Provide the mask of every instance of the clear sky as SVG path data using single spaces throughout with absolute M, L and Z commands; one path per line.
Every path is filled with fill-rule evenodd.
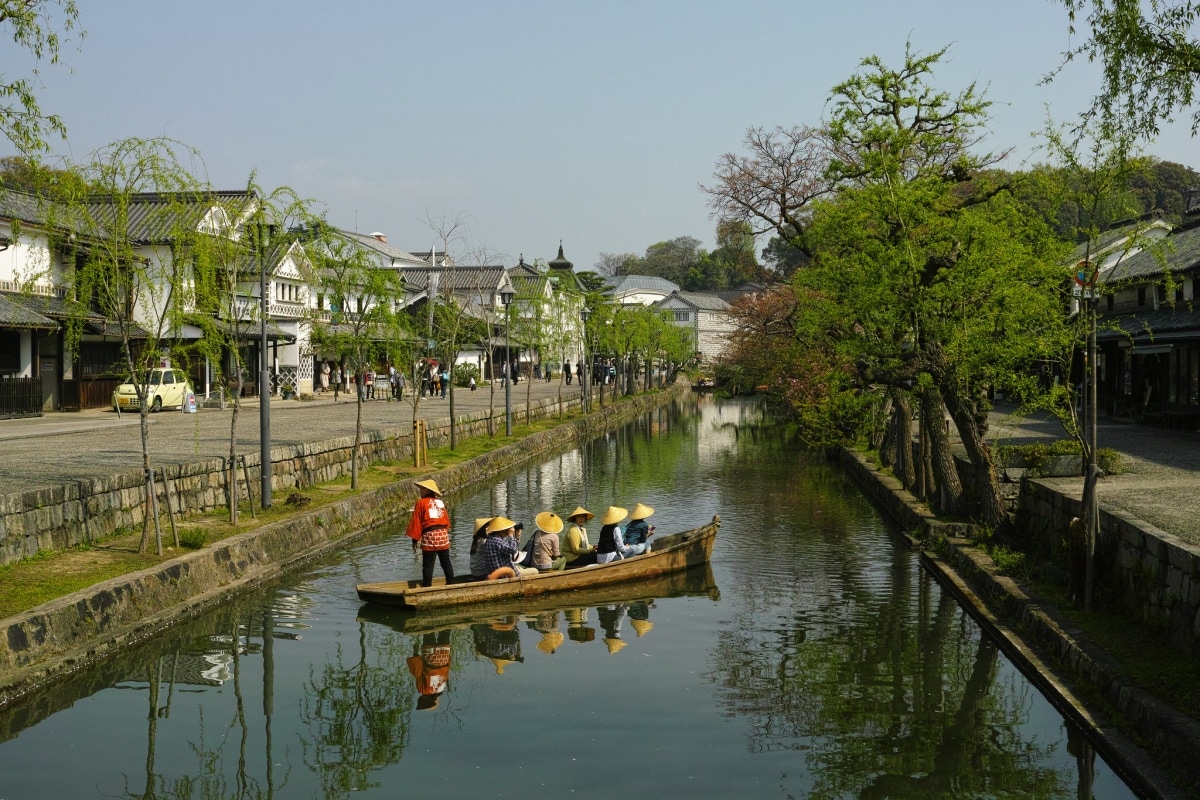
M 708 183 L 720 154 L 738 150 L 747 127 L 821 123 L 830 87 L 850 76 L 870 54 L 899 66 L 907 39 L 922 54 L 951 44 L 950 57 L 933 79 L 937 87 L 956 92 L 974 80 L 995 103 L 990 147 L 1015 150 L 1010 169 L 1036 157 L 1033 133 L 1043 127 L 1047 105 L 1058 120 L 1073 120 L 1099 86 L 1096 67 L 1073 63 L 1051 86 L 1039 85 L 1071 43 L 1065 9 L 1051 0 L 582 0 L 203 0 L 78 0 L 86 39 L 63 55 L 68 68 L 46 67 L 40 94 L 44 109 L 63 116 L 69 140 L 53 143 L 57 153 L 81 160 L 100 145 L 128 136 L 169 136 L 200 149 L 215 188 L 243 188 L 252 169 L 267 189 L 285 184 L 323 203 L 332 224 L 365 232 L 382 231 L 400 248 L 426 251 L 437 241 L 424 218 L 468 214 L 471 243 L 515 259 L 553 258 L 560 238 L 576 269 L 591 269 L 602 252 L 642 254 L 655 242 L 688 235 L 712 247 L 715 224 L 697 184 Z M 1147 149 L 1157 157 L 1200 165 L 1188 128 L 1180 123 Z

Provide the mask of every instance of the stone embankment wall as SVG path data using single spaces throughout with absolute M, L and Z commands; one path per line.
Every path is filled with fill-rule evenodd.
M 843 450 L 839 455 L 840 464 L 878 505 L 901 525 L 910 544 L 922 550 L 922 562 L 964 604 L 1013 660 L 1064 715 L 1083 729 L 1091 731 L 1097 748 L 1141 796 L 1155 798 L 1200 796 L 1200 724 L 1129 683 L 1116 664 L 1054 610 L 999 571 L 987 553 L 972 544 L 970 525 L 941 522 L 893 477 L 855 451 Z M 1143 578 L 1156 571 L 1164 581 L 1174 568 L 1182 572 L 1182 554 L 1170 555 L 1164 533 L 1109 514 L 1106 551 L 1125 553 L 1114 560 L 1133 572 L 1140 571 L 1134 555 L 1145 557 Z M 1034 535 L 1060 535 L 1080 504 L 1029 480 L 1023 498 L 1025 523 L 1039 526 Z M 1086 683 L 1122 717 L 1143 746 L 1136 746 L 1124 733 L 1101 723 L 1069 686 L 1076 681 Z M 1142 584 L 1140 591 L 1148 598 L 1171 590 L 1164 584 Z M 1113 539 L 1118 529 L 1125 544 L 1118 548 Z M 1197 583 L 1179 580 L 1195 593 Z
M 1144 521 L 1107 508 L 1101 505 L 1097 545 L 1097 584 L 1105 596 L 1139 611 L 1143 620 L 1149 625 L 1166 632 L 1174 647 L 1200 658 L 1200 548 L 1159 529 Z M 1034 541 L 1052 541 L 1054 537 L 1062 538 L 1072 518 L 1083 516 L 1081 500 L 1065 495 L 1037 481 L 1025 481 L 1020 507 L 1023 531 Z
M 410 511 L 416 494 L 411 480 L 404 480 L 231 538 L 133 574 L 105 582 L 0 621 L 0 709 L 41 686 L 157 632 L 224 599 L 233 592 L 242 591 L 340 547 L 377 525 Z M 665 392 L 631 398 L 564 425 L 528 436 L 464 463 L 428 474 L 449 494 L 490 479 L 553 450 L 580 442 L 687 393 L 688 385 L 680 383 Z M 387 447 L 374 452 L 391 452 Z
M 11 563 L 44 551 L 61 550 L 107 537 L 122 528 L 139 528 L 143 522 L 146 494 L 141 469 L 26 492 L 0 495 L 0 565 Z M 272 490 L 302 488 L 350 474 L 353 436 L 291 446 L 272 447 Z M 166 467 L 172 486 L 175 507 L 198 513 L 226 506 L 227 476 L 224 459 L 212 459 Z M 361 463 L 405 460 L 412 457 L 412 427 L 398 426 L 364 433 Z M 488 412 L 459 416 L 459 434 L 463 439 L 488 433 Z M 450 419 L 446 418 L 427 422 L 427 445 L 433 449 L 450 443 Z M 555 398 L 531 402 L 531 416 L 535 419 L 559 413 L 559 404 Z M 256 493 L 261 460 L 258 451 L 244 455 Z M 564 411 L 577 410 L 580 402 L 578 397 L 563 401 Z M 523 418 L 525 405 L 514 406 L 514 418 Z M 160 505 L 165 502 L 158 482 Z M 247 490 L 243 481 L 239 492 Z

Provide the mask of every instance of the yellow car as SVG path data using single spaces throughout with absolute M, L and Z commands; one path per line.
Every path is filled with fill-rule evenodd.
M 185 403 L 190 389 L 186 373 L 181 370 L 172 368 L 156 368 L 149 371 L 146 378 L 147 401 L 152 412 L 156 412 L 165 407 L 179 409 Z M 139 409 L 139 401 L 134 383 L 122 383 L 112 394 L 112 406 L 115 411 Z

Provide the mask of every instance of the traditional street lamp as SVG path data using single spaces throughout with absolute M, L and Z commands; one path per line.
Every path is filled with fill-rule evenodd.
M 268 360 L 268 345 L 267 320 L 269 309 L 266 275 L 266 249 L 274 234 L 275 226 L 264 221 L 260 216 L 252 225 L 255 247 L 260 269 L 260 321 L 261 325 L 259 395 L 260 417 L 260 472 L 261 478 L 260 507 L 265 509 L 272 507 L 272 476 L 270 418 L 271 375 Z
M 588 346 L 587 323 L 591 311 L 585 304 L 580 311 L 580 316 L 582 323 L 581 349 L 583 353 L 582 365 L 583 369 L 578 377 L 582 385 L 584 412 L 590 413 L 590 374 L 591 360 Z
M 505 348 L 506 356 L 504 368 L 506 372 L 504 376 L 505 392 L 505 437 L 510 437 L 512 433 L 511 388 L 512 377 L 510 335 L 510 307 L 515 295 L 515 290 L 506 271 L 503 281 L 499 288 L 500 297 L 505 309 Z

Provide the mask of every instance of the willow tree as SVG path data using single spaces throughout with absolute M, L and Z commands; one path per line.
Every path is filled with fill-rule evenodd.
M 1195 0 L 1061 0 L 1069 11 L 1071 32 L 1086 29 L 1082 42 L 1067 52 L 1067 61 L 1078 58 L 1099 62 L 1102 68 L 1102 86 L 1094 100 L 1092 114 L 1111 127 L 1127 129 L 1148 138 L 1157 135 L 1161 121 L 1170 120 L 1178 111 L 1194 106 L 1197 84 L 1200 80 L 1200 43 L 1196 23 L 1200 15 L 1200 3 Z M 1200 131 L 1200 109 L 1192 114 L 1192 132 Z
M 40 67 L 42 63 L 55 64 L 59 62 L 63 48 L 76 36 L 82 39 L 85 33 L 79 26 L 79 14 L 76 0 L 0 0 L 0 28 L 5 28 L 15 46 L 34 58 L 34 66 L 31 75 L 23 77 L 0 74 L 0 132 L 23 153 L 36 153 L 47 149 L 47 134 L 54 133 L 65 139 L 66 127 L 60 116 L 43 112 L 35 90 L 40 81 Z
M 357 401 L 355 435 L 352 455 L 351 488 L 358 489 L 364 395 L 363 380 L 365 370 L 386 353 L 388 343 L 394 341 L 402 318 L 394 312 L 403 292 L 400 279 L 395 270 L 381 268 L 368 252 L 340 235 L 323 221 L 318 220 L 307 225 L 306 252 L 313 265 L 317 286 L 328 304 L 328 320 L 320 309 L 312 316 L 313 340 L 327 350 L 338 354 L 340 362 L 348 365 L 355 377 Z
M 166 362 L 178 349 L 178 333 L 193 302 L 193 251 L 212 195 L 191 167 L 198 158 L 197 151 L 168 138 L 128 138 L 101 148 L 73 168 L 80 180 L 59 182 L 48 206 L 51 229 L 64 232 L 53 245 L 66 256 L 73 310 L 67 325 L 67 349 L 76 353 L 94 310 L 107 319 L 105 334 L 118 338 L 125 370 L 138 396 L 143 471 L 147 482 L 147 511 L 140 551 L 148 548 L 149 523 L 154 496 L 150 451 L 149 392 L 150 370 Z
M 214 194 L 213 202 L 194 247 L 195 265 L 194 313 L 188 320 L 204 332 L 195 348 L 210 363 L 218 363 L 218 390 L 221 394 L 223 408 L 226 387 L 232 390 L 232 412 L 230 418 L 228 496 L 231 523 L 237 524 L 236 463 L 240 400 L 245 388 L 246 367 L 242 350 L 260 329 L 269 299 L 260 297 L 256 303 L 253 298 L 263 282 L 263 271 L 272 271 L 295 243 L 295 237 L 285 234 L 289 227 L 304 217 L 306 205 L 289 187 L 280 187 L 266 194 L 252 173 L 244 191 Z M 266 397 L 267 387 L 260 387 L 260 397 Z

